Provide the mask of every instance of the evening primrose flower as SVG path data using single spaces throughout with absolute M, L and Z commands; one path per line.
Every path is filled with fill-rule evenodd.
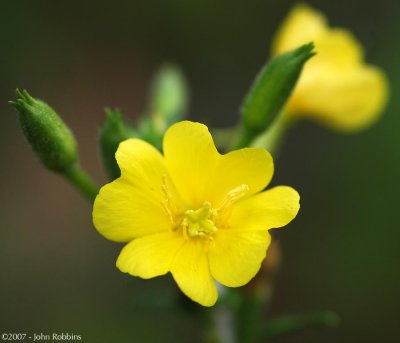
M 351 131 L 361 129 L 373 123 L 382 112 L 387 100 L 388 90 L 387 79 L 382 70 L 374 66 L 365 64 L 363 48 L 353 35 L 345 29 L 328 27 L 327 20 L 323 14 L 301 3 L 293 9 L 278 31 L 275 38 L 272 51 L 273 55 L 278 55 L 306 43 L 313 41 L 316 47 L 317 55 L 307 63 L 287 106 L 287 112 L 292 115 L 312 118 L 324 124 L 342 131 Z
M 141 139 L 130 139 L 121 143 L 116 153 L 116 158 L 121 171 L 121 177 L 102 188 L 94 203 L 93 219 L 96 229 L 108 239 L 119 242 L 128 242 L 118 257 L 117 266 L 121 271 L 146 279 L 162 275 L 170 272 L 180 288 L 188 297 L 204 306 L 212 306 L 218 298 L 216 282 L 229 287 L 239 287 L 250 281 L 259 270 L 271 240 L 268 229 L 285 226 L 295 217 L 299 209 L 299 194 L 288 186 L 278 186 L 263 192 L 270 181 L 273 173 L 273 163 L 270 154 L 262 148 L 246 148 L 223 155 L 219 154 L 207 127 L 199 123 L 184 121 L 171 126 L 165 134 L 163 145 L 164 156 L 155 148 Z

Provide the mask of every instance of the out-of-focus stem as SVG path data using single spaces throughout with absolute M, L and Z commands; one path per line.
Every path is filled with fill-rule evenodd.
M 273 295 L 273 289 L 275 277 L 280 268 L 281 262 L 281 251 L 279 242 L 277 240 L 273 239 L 269 249 L 267 257 L 264 261 L 258 274 L 245 286 L 241 290 L 241 303 L 237 314 L 238 320 L 238 334 L 239 342 L 247 343 L 248 342 L 256 342 L 261 330 L 264 325 L 264 315 L 267 311 Z
M 219 343 L 236 343 L 236 339 L 235 337 L 236 333 L 234 328 L 235 328 L 234 318 L 232 312 L 227 306 L 223 305 L 216 308 L 213 314 L 213 319 L 218 340 Z

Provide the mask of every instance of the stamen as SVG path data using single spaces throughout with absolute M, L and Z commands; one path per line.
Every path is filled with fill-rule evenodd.
M 230 208 L 232 205 L 244 197 L 245 197 L 249 190 L 249 186 L 247 184 L 243 184 L 229 191 L 225 197 L 224 198 L 220 206 L 217 210 L 220 212 L 223 212 Z
M 169 184 L 167 175 L 165 173 L 162 177 L 162 184 L 161 188 L 165 195 L 165 199 L 160 202 L 162 206 L 166 212 L 172 224 L 175 224 L 177 220 L 176 219 L 179 213 L 179 209 L 174 199 L 172 189 Z
M 170 207 L 169 204 L 168 199 L 166 199 L 161 201 L 161 204 L 163 208 L 167 214 L 172 224 L 174 224 L 174 217 L 171 210 L 170 211 Z

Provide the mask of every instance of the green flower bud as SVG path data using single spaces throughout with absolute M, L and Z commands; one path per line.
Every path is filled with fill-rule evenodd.
M 120 143 L 128 138 L 137 137 L 137 134 L 134 129 L 126 125 L 123 121 L 121 112 L 117 109 L 111 110 L 113 109 L 106 108 L 105 110 L 107 117 L 106 121 L 101 126 L 99 135 L 100 143 L 100 147 L 103 165 L 108 174 L 111 179 L 114 179 L 120 176 L 120 170 L 115 158 L 115 154 Z
M 182 120 L 187 109 L 188 97 L 188 86 L 182 71 L 177 66 L 171 65 L 163 65 L 155 76 L 150 91 L 150 102 L 148 111 L 152 117 L 154 124 L 156 130 L 163 134 L 167 127 L 178 121 Z
M 267 129 L 272 123 L 277 116 L 288 99 L 301 73 L 303 66 L 309 58 L 315 55 L 313 51 L 314 47 L 313 43 L 309 43 L 279 56 L 275 58 L 262 69 L 253 84 L 245 99 L 241 109 L 242 124 L 240 141 L 236 144 L 236 148 L 242 147 L 247 145 L 258 135 Z
M 16 93 L 17 100 L 9 103 L 18 110 L 21 128 L 31 147 L 45 167 L 52 171 L 59 173 L 65 173 L 77 163 L 77 144 L 73 135 L 70 130 L 54 110 L 48 105 L 42 101 L 31 97 L 26 90 L 21 92 L 17 88 Z

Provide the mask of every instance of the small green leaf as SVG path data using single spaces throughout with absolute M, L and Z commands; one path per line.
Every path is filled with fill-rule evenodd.
M 297 315 L 287 316 L 271 320 L 262 330 L 259 336 L 260 339 L 274 338 L 296 333 L 309 328 L 326 328 L 338 326 L 340 319 L 337 314 L 329 311 L 324 311 L 318 313 L 307 315 Z
M 101 126 L 99 134 L 101 155 L 102 157 L 103 165 L 108 174 L 111 179 L 114 179 L 120 176 L 120 170 L 115 158 L 115 154 L 120 143 L 126 139 L 139 136 L 134 129 L 125 124 L 122 117 L 122 113 L 117 109 L 112 109 L 106 108 L 105 110 L 107 117 L 106 121 Z
M 262 69 L 256 78 L 244 100 L 241 110 L 242 125 L 240 137 L 234 148 L 240 148 L 249 145 L 254 138 L 269 127 L 279 113 L 289 97 L 301 73 L 303 66 L 308 59 L 315 55 L 313 51 L 314 47 L 313 43 L 309 43 L 279 56 L 275 58 Z
M 46 168 L 55 172 L 64 174 L 77 163 L 77 143 L 71 131 L 55 111 L 43 101 L 36 99 L 29 95 L 26 90 L 21 91 L 17 89 L 16 94 L 17 100 L 8 102 L 18 111 L 21 128 L 24 134 L 31 147 L 39 159 Z
M 162 133 L 172 124 L 183 119 L 184 115 L 186 114 L 188 101 L 188 88 L 186 80 L 183 73 L 177 66 L 167 64 L 162 66 L 155 76 L 151 86 L 148 113 L 152 118 L 156 130 Z

